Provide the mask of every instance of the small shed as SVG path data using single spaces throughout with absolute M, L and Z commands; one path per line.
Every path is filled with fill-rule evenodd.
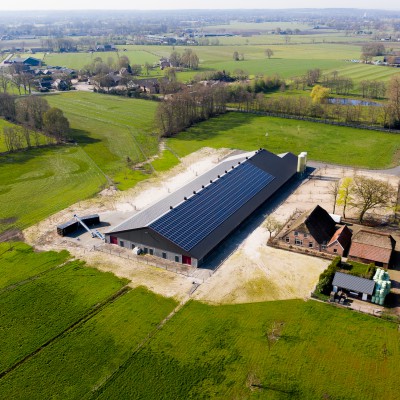
M 333 287 L 333 291 L 336 293 L 340 290 L 344 289 L 354 296 L 359 297 L 365 301 L 370 301 L 372 297 L 374 291 L 375 285 L 375 281 L 363 278 L 340 272 L 336 272 L 332 283 Z
M 83 227 L 81 225 L 75 218 L 63 224 L 57 226 L 57 231 L 58 235 L 62 236 L 66 236 L 79 230 Z M 90 227 L 91 226 L 98 225 L 100 222 L 100 218 L 98 214 L 94 214 L 92 215 L 84 216 L 80 218 L 86 225 Z

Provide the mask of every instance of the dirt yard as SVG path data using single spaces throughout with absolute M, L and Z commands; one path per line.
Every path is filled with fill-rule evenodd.
M 67 249 L 76 257 L 85 260 L 90 265 L 131 280 L 133 286 L 143 285 L 157 293 L 182 300 L 187 297 L 193 285 L 193 279 L 185 276 L 147 265 L 139 260 L 130 260 L 90 250 L 100 243 L 98 239 L 94 239 L 87 233 L 72 238 L 62 238 L 56 234 L 56 226 L 72 218 L 73 214 L 84 215 L 98 213 L 103 223 L 99 230 L 104 232 L 133 214 L 154 203 L 212 167 L 232 151 L 225 149 L 218 150 L 205 148 L 184 158 L 180 165 L 167 172 L 140 183 L 133 189 L 123 192 L 112 190 L 106 190 L 93 199 L 75 204 L 23 232 L 27 242 L 43 250 L 56 250 Z M 297 298 L 307 298 L 318 280 L 319 275 L 328 265 L 329 261 L 272 248 L 266 245 L 269 233 L 262 226 L 262 217 L 258 225 L 243 229 L 244 234 L 238 239 L 238 248 L 231 253 L 227 250 L 226 258 L 215 273 L 199 286 L 193 297 L 202 301 L 220 303 L 239 303 Z M 329 212 L 333 211 L 333 200 L 328 188 L 332 182 L 345 176 L 352 176 L 356 173 L 387 180 L 397 188 L 399 178 L 387 174 L 353 170 L 349 168 L 319 166 L 309 178 L 305 179 L 289 197 L 273 211 L 273 215 L 282 223 L 286 221 L 294 211 L 303 211 L 311 209 L 319 204 Z M 376 210 L 382 218 L 392 211 L 388 210 Z M 348 217 L 356 216 L 355 210 L 349 210 Z M 335 213 L 339 214 L 343 211 L 338 206 Z M 223 245 L 219 251 L 225 257 Z M 205 269 L 207 278 L 210 271 Z
M 217 303 L 242 303 L 301 298 L 307 298 L 317 282 L 320 274 L 328 265 L 328 261 L 309 256 L 292 253 L 266 246 L 269 233 L 264 228 L 259 227 L 245 240 L 237 251 L 223 263 L 216 273 L 201 286 L 195 294 L 195 298 L 202 301 Z

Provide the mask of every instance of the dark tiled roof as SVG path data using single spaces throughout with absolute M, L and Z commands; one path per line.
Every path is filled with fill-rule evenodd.
M 333 235 L 335 231 L 335 223 L 326 210 L 321 207 L 318 204 L 305 220 L 304 222 L 309 232 L 318 243 L 328 243 Z
M 332 285 L 341 288 L 356 292 L 372 295 L 374 290 L 375 285 L 374 281 L 344 273 L 340 272 L 336 272 L 333 281 Z
M 338 241 L 340 245 L 341 245 L 343 249 L 346 249 L 348 245 L 350 245 L 352 234 L 352 233 L 346 225 L 344 225 L 336 231 L 330 240 L 328 244 L 329 247 L 332 244 L 336 241 Z

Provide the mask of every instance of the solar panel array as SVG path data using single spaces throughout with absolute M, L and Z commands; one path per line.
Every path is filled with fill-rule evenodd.
M 249 162 L 244 162 L 190 198 L 151 223 L 150 227 L 188 252 L 204 239 L 215 229 L 244 205 L 248 201 L 273 181 L 274 177 Z

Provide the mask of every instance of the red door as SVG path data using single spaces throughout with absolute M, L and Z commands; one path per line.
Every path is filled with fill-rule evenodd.
M 191 265 L 191 257 L 187 256 L 184 256 L 183 254 L 182 259 L 182 263 L 184 264 Z
M 112 244 L 116 244 L 117 246 L 118 242 L 118 238 L 113 236 L 110 236 L 110 243 Z

